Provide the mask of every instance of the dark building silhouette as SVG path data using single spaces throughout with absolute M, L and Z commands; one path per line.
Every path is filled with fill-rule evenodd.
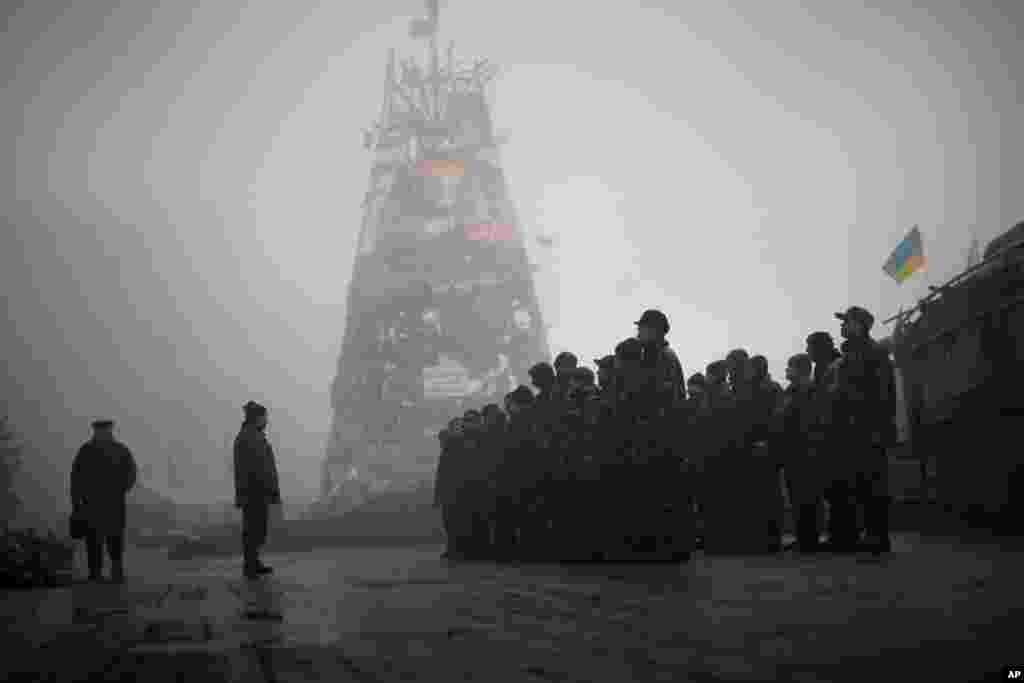
M 1019 491 L 1024 467 L 1019 449 L 1014 445 L 1024 407 L 1018 383 L 1024 351 L 1022 344 L 1024 325 L 1024 221 L 992 241 L 985 250 L 984 259 L 935 290 L 912 310 L 900 315 L 889 346 L 902 373 L 908 443 L 920 464 L 923 480 L 931 469 L 936 470 L 935 494 L 940 502 L 976 523 L 1019 529 Z

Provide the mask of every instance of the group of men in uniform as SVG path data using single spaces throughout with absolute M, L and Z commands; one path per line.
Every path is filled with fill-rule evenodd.
M 895 383 L 889 353 L 869 336 L 874 318 L 860 307 L 839 313 L 844 341 L 840 350 L 826 331 L 809 335 L 806 350 L 787 362 L 785 390 L 769 376 L 767 359 L 737 349 L 686 380 L 679 360 L 665 338 L 671 326 L 662 311 L 647 310 L 637 322 L 638 336 L 622 341 L 612 355 L 596 360 L 597 375 L 568 353 L 559 354 L 553 364 L 539 363 L 530 370 L 531 387 L 521 386 L 504 397 L 504 407 L 493 403 L 452 420 L 439 435 L 441 450 L 435 485 L 435 504 L 441 509 L 450 557 L 470 559 L 599 560 L 684 560 L 701 545 L 708 552 L 777 552 L 782 540 L 785 489 L 791 500 L 800 552 L 889 550 L 886 448 L 894 439 Z M 819 543 L 826 508 L 828 542 Z

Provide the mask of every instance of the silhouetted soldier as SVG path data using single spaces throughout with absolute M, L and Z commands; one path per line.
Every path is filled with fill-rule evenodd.
M 777 428 L 777 440 L 784 453 L 785 474 L 793 510 L 797 534 L 797 544 L 801 552 L 815 552 L 819 547 L 819 507 L 822 491 L 819 446 L 816 435 L 820 427 L 812 377 L 812 363 L 808 354 L 796 354 L 789 359 L 786 371 L 786 378 L 790 383 L 784 393 Z
M 567 395 L 569 378 L 568 371 L 574 370 L 578 365 L 578 357 L 569 352 L 562 352 L 557 355 L 554 361 L 553 366 L 556 373 L 556 392 L 561 399 Z
M 678 357 L 665 338 L 670 330 L 669 320 L 661 311 L 651 309 L 644 312 L 639 320 L 635 322 L 638 331 L 637 338 L 643 345 L 644 363 L 653 369 L 655 382 L 654 390 L 657 394 L 657 408 L 659 416 L 664 417 L 670 414 L 682 399 L 685 377 Z
M 485 428 L 482 414 L 474 409 L 464 413 L 465 432 L 463 436 L 461 465 L 463 486 L 459 493 L 458 504 L 460 513 L 465 519 L 465 544 L 466 552 L 474 557 L 479 557 L 486 553 L 489 535 L 487 503 L 489 496 L 487 476 L 487 457 L 484 451 L 485 443 Z
M 751 432 L 748 439 L 756 445 L 767 440 L 772 418 L 778 409 L 782 396 L 782 387 L 770 377 L 767 360 L 764 356 L 756 355 L 750 359 L 749 382 L 749 395 L 747 399 L 751 401 L 750 426 Z
M 762 552 L 777 544 L 775 527 L 782 510 L 779 499 L 777 512 L 775 507 L 778 496 L 778 480 L 774 468 L 765 464 L 766 458 L 753 458 L 751 444 L 753 416 L 749 361 L 742 349 L 730 353 L 731 360 L 713 362 L 706 368 L 708 413 L 706 435 L 706 455 L 702 485 L 698 491 L 704 515 L 704 547 L 707 552 Z M 733 381 L 732 387 L 726 384 L 727 374 Z
M 708 402 L 705 375 L 699 372 L 691 375 L 687 382 L 687 397 L 680 409 L 680 424 L 686 436 L 687 446 L 685 454 L 686 470 L 689 481 L 687 488 L 689 496 L 689 509 L 697 516 L 701 510 L 697 494 L 700 488 L 700 480 L 702 476 L 707 447 L 704 431 L 707 427 L 706 421 L 707 413 L 706 407 Z
M 553 448 L 558 429 L 558 421 L 564 409 L 563 403 L 566 399 L 568 381 L 565 368 L 561 379 L 566 383 L 564 387 L 560 385 L 553 367 L 544 361 L 531 367 L 529 373 L 532 384 L 538 391 L 531 405 L 531 421 L 537 437 L 537 446 L 546 453 Z
M 604 551 L 607 558 L 615 560 L 629 559 L 632 549 L 632 537 L 644 521 L 643 509 L 646 502 L 641 489 L 639 447 L 646 434 L 641 434 L 640 417 L 643 411 L 645 375 L 643 365 L 643 345 L 637 338 L 629 338 L 616 345 L 614 376 L 607 400 L 608 417 L 602 430 L 605 434 L 601 486 L 605 500 L 616 501 L 616 505 L 606 506 L 601 515 L 607 534 Z
M 532 384 L 537 390 L 536 400 L 541 401 L 550 401 L 555 399 L 556 377 L 556 373 L 553 367 L 548 362 L 540 362 L 531 367 L 528 373 Z
M 268 422 L 266 408 L 251 401 L 243 407 L 245 418 L 234 444 L 234 464 L 236 504 L 242 512 L 243 573 L 246 578 L 253 578 L 272 572 L 271 568 L 262 563 L 259 558 L 259 552 L 268 537 L 269 505 L 281 503 L 277 469 L 273 450 L 265 435 Z
M 449 557 L 451 549 L 450 544 L 452 533 L 448 512 L 444 507 L 448 492 L 446 488 L 448 484 L 448 470 L 450 466 L 449 442 L 456 419 L 451 419 L 446 426 L 438 432 L 439 450 L 438 464 L 435 472 L 433 506 L 440 510 L 442 525 L 446 540 L 446 549 L 442 557 Z
M 709 399 L 718 397 L 728 392 L 728 363 L 724 360 L 718 360 L 710 363 L 706 366 L 705 373 L 705 386 Z
M 852 307 L 836 315 L 842 322 L 841 333 L 845 340 L 841 348 L 843 355 L 836 367 L 836 418 L 839 422 L 846 457 L 853 475 L 854 495 L 863 503 L 868 545 L 875 552 L 888 552 L 890 548 L 889 529 L 889 500 L 886 450 L 895 440 L 895 375 L 888 351 L 869 336 L 875 318 L 861 307 Z M 848 541 L 848 529 L 841 534 L 840 542 Z
M 652 403 L 649 409 L 649 438 L 646 444 L 648 466 L 647 489 L 651 515 L 648 524 L 647 535 L 655 545 L 654 551 L 667 557 L 676 544 L 676 536 L 682 537 L 682 528 L 688 520 L 685 509 L 688 505 L 683 488 L 686 482 L 683 478 L 683 442 L 685 434 L 675 419 L 684 396 L 685 375 L 678 357 L 665 338 L 671 328 L 667 317 L 660 310 L 648 309 L 635 323 L 637 327 L 637 339 L 642 342 L 645 370 L 652 373 L 650 390 Z
M 102 575 L 104 546 L 111 561 L 111 579 L 118 584 L 124 581 L 124 535 L 126 524 L 126 495 L 136 483 L 137 467 L 133 456 L 127 447 L 115 439 L 113 433 L 114 422 L 110 420 L 99 420 L 92 423 L 93 437 L 80 448 L 72 464 L 70 487 L 73 514 L 84 522 L 87 528 L 86 541 L 90 581 L 101 581 Z
M 706 391 L 706 379 L 703 373 L 697 372 L 690 376 L 687 381 L 687 401 L 692 403 L 694 407 L 698 406 L 703 402 Z
M 833 418 L 835 375 L 837 364 L 841 356 L 831 335 L 824 331 L 816 331 L 806 338 L 806 350 L 814 365 L 812 379 L 817 418 L 819 428 L 814 434 L 819 460 L 819 471 L 824 499 L 828 502 L 829 510 L 827 521 L 828 549 L 835 549 L 837 539 L 841 541 L 844 531 L 849 537 L 850 515 L 854 513 L 855 526 L 855 509 L 849 500 L 850 490 L 844 469 L 848 466 L 842 450 L 841 436 Z M 847 545 L 852 547 L 852 542 L 847 538 Z
M 435 481 L 435 503 L 440 509 L 446 540 L 446 549 L 443 555 L 446 559 L 454 559 L 459 552 L 460 535 L 461 530 L 458 526 L 457 505 L 459 466 L 460 444 L 463 432 L 463 420 L 457 417 L 449 421 L 446 429 L 439 434 L 441 449 Z
M 834 365 L 841 355 L 835 346 L 834 340 L 828 332 L 818 331 L 809 335 L 806 340 L 806 352 L 814 364 L 813 377 L 815 388 L 827 388 L 831 383 L 831 373 Z
M 584 366 L 567 371 L 568 379 L 567 394 L 559 416 L 552 454 L 552 487 L 549 497 L 548 513 L 552 528 L 552 546 L 549 554 L 560 559 L 588 559 L 592 548 L 590 536 L 592 519 L 587 513 L 590 500 L 594 498 L 593 485 L 588 479 L 590 458 L 593 454 L 588 452 L 594 440 L 589 436 L 588 414 L 592 412 L 591 399 L 596 398 L 593 372 Z
M 532 384 L 538 391 L 529 409 L 529 420 L 534 436 L 534 449 L 529 458 L 529 467 L 533 468 L 532 478 L 533 484 L 529 487 L 527 508 L 528 524 L 531 546 L 528 550 L 534 557 L 551 551 L 544 544 L 550 540 L 549 526 L 553 523 L 552 517 L 555 513 L 555 500 L 560 494 L 558 458 L 562 455 L 565 438 L 564 428 L 561 422 L 568 405 L 569 377 L 575 370 L 575 355 L 563 353 L 556 358 L 561 370 L 557 376 L 554 368 L 546 362 L 536 363 L 529 371 Z
M 521 386 L 506 396 L 505 406 L 508 417 L 503 452 L 498 471 L 496 530 L 497 549 L 508 557 L 521 557 L 524 552 L 524 546 L 535 539 L 528 538 L 530 531 L 530 509 L 533 483 L 531 479 L 536 448 L 534 431 L 530 419 L 530 411 L 535 397 L 527 386 Z
M 708 402 L 707 389 L 707 384 L 704 374 L 699 372 L 691 375 L 687 382 L 687 396 L 682 403 L 678 412 L 680 425 L 686 435 L 687 447 L 686 458 L 695 468 L 704 457 L 703 435 L 699 433 L 702 426 L 701 419 Z
M 507 423 L 507 416 L 497 404 L 488 404 L 483 408 L 484 428 L 483 445 L 481 449 L 482 462 L 480 468 L 485 484 L 483 492 L 486 497 L 481 502 L 487 530 L 487 553 L 493 557 L 495 553 L 495 520 L 497 512 L 498 472 L 503 453 Z
M 729 387 L 734 395 L 741 395 L 749 383 L 750 363 L 750 358 L 748 353 L 745 349 L 738 348 L 729 352 L 725 360 L 728 370 L 728 381 Z

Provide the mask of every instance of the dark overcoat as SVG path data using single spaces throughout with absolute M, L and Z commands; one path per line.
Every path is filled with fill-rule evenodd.
M 237 506 L 281 504 L 281 499 L 276 462 L 273 450 L 264 433 L 252 425 L 243 425 L 234 443 L 234 469 Z
M 78 452 L 73 462 L 71 476 L 71 496 L 76 516 L 82 519 L 93 532 L 103 536 L 115 536 L 123 534 L 126 526 L 126 495 L 135 485 L 137 478 L 137 465 L 129 449 L 119 441 L 106 441 L 93 439 L 83 445 Z

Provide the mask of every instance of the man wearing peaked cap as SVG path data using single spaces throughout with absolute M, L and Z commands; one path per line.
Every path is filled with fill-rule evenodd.
M 887 552 L 890 546 L 889 531 L 889 512 L 890 502 L 888 490 L 886 448 L 895 441 L 895 374 L 888 352 L 869 335 L 874 319 L 864 308 L 854 306 L 835 316 L 842 321 L 842 356 L 834 366 L 834 420 L 843 449 L 841 466 L 833 475 L 829 493 L 834 500 L 832 517 L 838 520 L 835 529 L 835 546 L 839 549 L 853 549 L 860 533 L 856 525 L 856 503 L 862 503 L 869 548 L 877 552 Z
M 259 551 L 267 539 L 270 504 L 281 504 L 276 462 L 273 450 L 265 435 L 265 430 L 268 424 L 266 407 L 249 400 L 243 407 L 245 419 L 235 440 L 233 457 L 236 493 L 236 507 L 241 508 L 243 520 L 243 573 L 246 578 L 251 579 L 273 571 L 259 560 Z
M 659 331 L 662 336 L 667 335 L 670 330 L 670 326 L 666 315 L 658 309 L 647 309 L 642 315 L 634 324 L 639 327 L 648 327 L 653 329 Z
M 835 314 L 836 318 L 843 322 L 843 329 L 851 331 L 843 333 L 844 338 L 848 338 L 850 332 L 855 335 L 867 335 L 873 326 L 874 322 L 874 316 L 864 308 L 856 306 L 851 306 L 844 312 L 838 312 Z M 863 329 L 853 329 L 847 328 L 851 323 Z
M 84 526 L 90 581 L 101 581 L 105 549 L 111 561 L 111 578 L 114 583 L 124 582 L 124 535 L 126 524 L 126 495 L 135 485 L 137 478 L 137 466 L 131 451 L 113 436 L 114 420 L 103 419 L 92 422 L 93 438 L 81 447 L 73 461 L 70 482 L 73 519 L 79 520 Z
M 685 376 L 678 357 L 665 338 L 670 329 L 669 321 L 663 312 L 655 309 L 647 309 L 635 323 L 638 329 L 637 338 L 643 346 L 643 360 L 651 367 L 655 369 L 658 384 L 660 412 L 667 414 L 679 406 L 685 393 Z

